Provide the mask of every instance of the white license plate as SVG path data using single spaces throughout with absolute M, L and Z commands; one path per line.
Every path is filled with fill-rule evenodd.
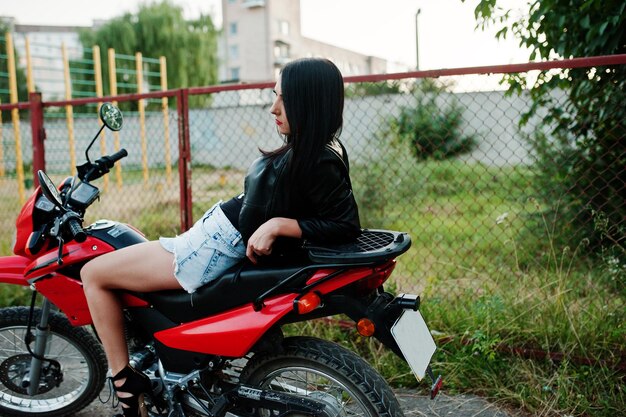
M 404 310 L 391 329 L 391 333 L 408 363 L 412 371 L 419 381 L 424 378 L 427 368 L 436 349 L 435 343 L 426 324 L 419 311 L 408 310 Z

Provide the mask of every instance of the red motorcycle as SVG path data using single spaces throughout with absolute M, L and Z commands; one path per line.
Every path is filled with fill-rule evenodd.
M 282 325 L 342 314 L 353 320 L 360 335 L 373 336 L 409 363 L 418 380 L 428 374 L 434 381 L 430 394 L 434 398 L 441 384 L 441 377 L 435 378 L 428 364 L 436 346 L 419 312 L 419 296 L 405 294 L 395 297 L 382 289 L 396 265 L 395 258 L 409 249 L 411 242 L 408 234 L 381 230 L 365 230 L 356 243 L 330 247 L 306 246 L 307 259 L 294 259 L 261 268 L 246 264 L 231 269 L 219 281 L 206 285 L 191 295 L 182 290 L 146 293 L 122 292 L 131 364 L 151 378 L 152 391 L 145 396 L 149 416 L 224 416 L 227 412 L 237 416 L 263 417 L 297 415 L 334 417 L 351 415 L 380 416 L 402 416 L 402 411 L 387 382 L 362 358 L 330 341 L 309 337 L 283 337 Z M 107 372 L 106 358 L 95 333 L 80 279 L 81 266 L 96 256 L 147 240 L 135 227 L 103 219 L 83 228 L 82 219 L 87 209 L 99 196 L 99 189 L 90 182 L 103 176 L 128 153 L 124 150 L 90 161 L 89 150 L 105 126 L 114 131 L 122 128 L 123 116 L 117 107 L 105 102 L 99 110 L 103 125 L 85 151 L 86 163 L 77 167 L 77 176 L 67 179 L 57 188 L 43 171 L 38 172 L 39 185 L 21 210 L 16 223 L 17 235 L 13 256 L 0 257 L 0 283 L 29 287 L 33 291 L 31 306 L 0 308 L 0 416 L 69 416 L 93 402 L 103 388 Z M 44 299 L 37 303 L 37 293 Z

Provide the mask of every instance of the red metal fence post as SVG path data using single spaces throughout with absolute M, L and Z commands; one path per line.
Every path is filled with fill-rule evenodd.
M 40 170 L 45 170 L 45 150 L 44 141 L 46 136 L 44 124 L 42 96 L 40 92 L 31 92 L 29 95 L 29 102 L 32 136 L 33 158 L 33 165 L 32 163 L 34 185 L 36 188 L 39 184 L 38 182 L 37 171 Z
M 181 228 L 182 232 L 187 230 L 193 225 L 192 196 L 191 173 L 191 151 L 189 131 L 189 89 L 179 89 L 177 96 L 178 128 L 179 136 L 179 162 L 180 204 Z

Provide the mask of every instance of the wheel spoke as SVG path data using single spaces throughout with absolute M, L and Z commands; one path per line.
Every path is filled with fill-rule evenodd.
M 7 331 L 3 332 L 0 332 L 0 346 L 2 346 L 6 343 L 13 347 L 13 349 L 9 349 L 8 347 L 4 348 L 0 348 L 0 358 L 4 359 L 16 353 L 21 352 L 22 349 L 19 348 L 19 343 L 23 344 L 23 336 L 18 338 L 14 331 Z M 14 337 L 8 337 L 12 335 Z
M 327 403 L 335 412 L 339 416 L 357 416 L 368 415 L 364 406 L 358 400 L 356 395 L 347 387 L 336 379 L 319 370 L 297 367 L 299 368 L 283 368 L 276 372 L 269 375 L 263 384 L 264 387 L 299 395 L 308 396 Z
M 87 362 L 84 354 L 68 339 L 63 336 L 53 332 L 50 333 L 48 343 L 49 348 L 45 354 L 46 358 L 60 362 L 63 378 L 61 383 L 57 388 L 56 384 L 50 386 L 51 382 L 44 382 L 44 388 L 34 397 L 27 395 L 24 390 L 16 391 L 21 385 L 21 380 L 30 368 L 30 356 L 27 350 L 23 339 L 26 332 L 25 326 L 10 327 L 0 328 L 0 364 L 11 359 L 11 364 L 4 373 L 0 370 L 0 404 L 7 409 L 32 413 L 46 412 L 62 408 L 75 401 L 84 393 L 89 382 L 89 369 L 84 366 Z M 42 369 L 42 380 L 46 379 L 46 372 Z

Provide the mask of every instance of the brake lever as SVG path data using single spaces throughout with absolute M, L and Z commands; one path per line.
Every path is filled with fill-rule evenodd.
M 54 224 L 50 230 L 49 235 L 53 237 L 58 239 L 59 234 L 60 230 L 60 220 L 57 216 L 54 221 Z
M 63 251 L 64 241 L 60 230 L 61 228 L 61 220 L 57 217 L 54 222 L 54 226 L 50 230 L 50 235 L 55 238 L 56 238 L 59 243 L 58 247 L 57 262 L 59 266 L 63 265 L 62 255 Z
M 63 251 L 64 242 L 62 236 L 58 235 L 60 236 L 57 236 L 57 240 L 59 241 L 58 252 L 57 259 L 57 263 L 59 266 L 63 265 L 62 255 Z
M 63 245 L 66 243 L 63 239 L 63 233 L 61 233 L 61 220 L 58 216 L 54 221 L 54 225 L 50 231 L 50 236 L 55 237 L 59 242 L 59 250 L 57 254 L 57 265 L 63 265 Z M 63 217 L 64 218 L 68 217 L 66 213 Z

